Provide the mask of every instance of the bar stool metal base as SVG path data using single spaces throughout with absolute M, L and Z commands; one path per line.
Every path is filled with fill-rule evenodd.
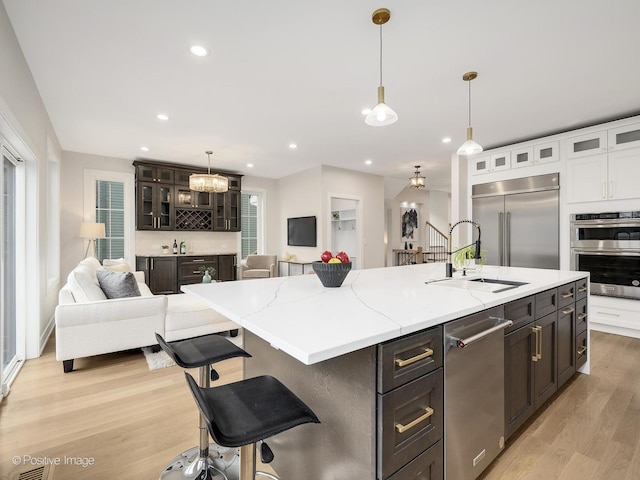
M 209 446 L 209 454 L 206 458 L 200 455 L 200 447 L 196 446 L 180 454 L 173 459 L 162 472 L 159 479 L 163 480 L 239 480 L 239 449 L 223 447 L 211 442 Z

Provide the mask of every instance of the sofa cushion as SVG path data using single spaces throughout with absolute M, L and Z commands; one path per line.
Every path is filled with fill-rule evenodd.
M 243 271 L 242 275 L 244 279 L 255 278 L 269 278 L 271 273 L 272 272 L 268 269 L 258 269 L 256 268 L 252 269 Z
M 81 261 L 70 273 L 67 278 L 67 282 L 73 296 L 77 303 L 83 303 L 107 299 L 98 282 L 96 275 L 98 268 L 102 268 L 97 260 L 94 257 L 95 263 L 88 259 Z
M 131 272 L 133 271 L 131 267 L 128 263 L 123 257 L 118 259 L 103 259 L 103 267 L 107 270 L 121 272 Z
M 97 270 L 97 279 L 102 290 L 108 299 L 132 297 L 141 295 L 135 276 L 130 272 L 117 272 L 106 270 Z

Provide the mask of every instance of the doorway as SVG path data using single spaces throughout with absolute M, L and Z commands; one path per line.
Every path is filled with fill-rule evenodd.
M 334 254 L 341 251 L 346 252 L 349 256 L 352 263 L 352 269 L 359 269 L 363 264 L 362 252 L 360 199 L 355 198 L 351 198 L 336 196 L 331 196 L 330 201 L 330 249 Z

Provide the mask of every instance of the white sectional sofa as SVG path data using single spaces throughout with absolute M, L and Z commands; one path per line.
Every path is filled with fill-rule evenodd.
M 56 337 L 56 359 L 63 362 L 65 373 L 73 370 L 73 359 L 142 347 L 156 344 L 155 333 L 160 333 L 168 342 L 212 333 L 230 331 L 232 335 L 237 334 L 238 325 L 188 296 L 184 294 L 168 295 L 153 295 L 145 283 L 143 272 L 131 272 L 135 277 L 140 296 L 108 299 L 101 287 L 96 272 L 104 268 L 97 259 L 90 257 L 80 262 L 68 276 L 67 282 L 59 292 L 59 303 L 55 311 Z M 113 269 L 125 272 L 129 266 Z

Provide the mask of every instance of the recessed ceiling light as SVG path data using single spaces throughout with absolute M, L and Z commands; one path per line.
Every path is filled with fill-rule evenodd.
M 450 143 L 452 141 L 451 137 L 445 137 L 442 139 L 442 143 Z
M 202 57 L 208 55 L 208 50 L 205 48 L 201 46 L 198 45 L 194 45 L 190 47 L 191 54 Z
M 293 150 L 293 149 L 297 149 L 298 147 L 298 145 L 294 143 L 290 143 L 289 146 L 289 148 Z
M 166 121 L 170 118 L 165 114 L 158 114 L 156 117 L 160 120 Z
M 248 163 L 245 165 L 249 168 L 253 168 L 254 166 L 255 165 L 251 163 Z
M 371 165 L 372 164 L 372 160 L 368 159 L 367 161 L 366 159 L 364 163 L 367 165 Z
M 366 108 L 361 111 L 361 113 L 364 115 L 368 115 L 370 114 L 372 110 L 370 108 Z
M 141 146 L 140 149 L 142 151 L 149 151 L 149 147 L 143 146 Z

